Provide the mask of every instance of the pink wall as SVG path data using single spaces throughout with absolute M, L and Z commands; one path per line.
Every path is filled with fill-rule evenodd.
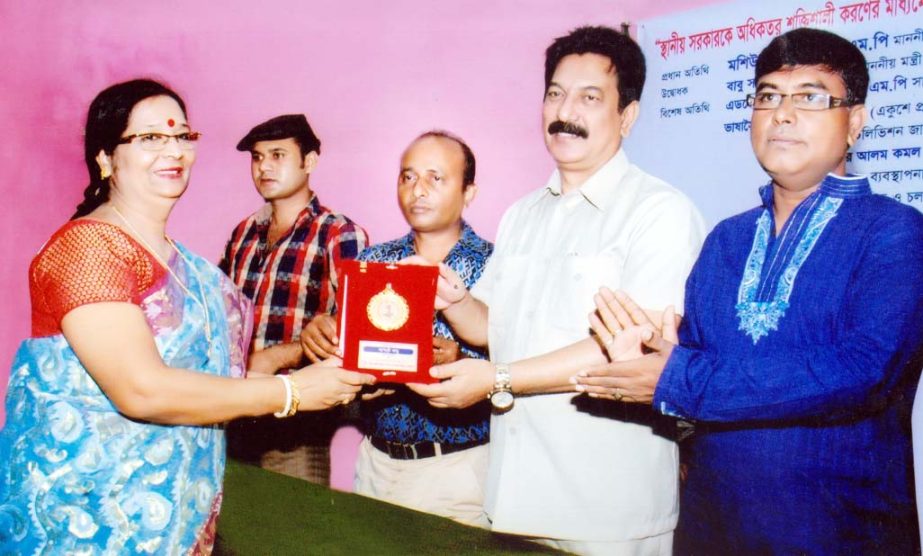
M 81 147 L 82 119 L 94 94 L 111 83 L 141 75 L 163 79 L 185 97 L 193 126 L 205 133 L 190 188 L 172 216 L 169 232 L 198 252 L 216 259 L 232 226 L 260 204 L 250 182 L 247 156 L 234 150 L 235 142 L 254 124 L 281 113 L 305 112 L 323 143 L 323 154 L 311 182 L 323 202 L 363 224 L 377 243 L 405 233 L 405 225 L 395 203 L 394 185 L 399 155 L 415 134 L 437 126 L 464 136 L 477 156 L 480 194 L 466 216 L 476 229 L 492 239 L 504 208 L 527 191 L 543 184 L 552 167 L 539 135 L 543 51 L 551 39 L 582 23 L 617 24 L 719 2 L 715 0 L 621 0 L 583 0 L 576 2 L 537 0 L 431 2 L 427 0 L 304 2 L 299 0 L 203 2 L 0 2 L 0 45 L 5 69 L 0 75 L 0 128 L 4 136 L 0 162 L 11 172 L 2 187 L 8 215 L 0 221 L 3 263 L 0 269 L 0 286 L 6 299 L 0 329 L 0 394 L 5 393 L 6 377 L 18 342 L 29 333 L 27 265 L 47 237 L 71 215 L 86 183 Z M 335 485 L 349 489 L 356 433 L 342 430 L 337 439 Z

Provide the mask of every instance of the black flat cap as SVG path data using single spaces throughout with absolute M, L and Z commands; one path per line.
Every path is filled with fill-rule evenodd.
M 240 140 L 235 149 L 241 151 L 250 151 L 255 143 L 262 141 L 294 138 L 302 148 L 302 154 L 305 155 L 312 151 L 320 155 L 320 142 L 303 114 L 289 114 L 275 117 L 252 128 L 245 137 Z

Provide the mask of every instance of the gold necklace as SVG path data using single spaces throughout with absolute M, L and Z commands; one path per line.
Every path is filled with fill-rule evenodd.
M 209 313 L 205 304 L 206 299 L 202 283 L 201 277 L 196 269 L 183 253 L 179 250 L 171 238 L 164 234 L 164 238 L 185 263 L 187 268 L 191 270 L 196 276 L 200 298 L 196 297 L 157 252 L 151 246 L 130 222 L 115 206 L 110 204 L 110 206 L 115 213 L 136 237 L 137 239 L 164 268 L 179 286 L 203 311 L 205 318 L 205 331 L 210 347 L 211 345 L 211 329 Z

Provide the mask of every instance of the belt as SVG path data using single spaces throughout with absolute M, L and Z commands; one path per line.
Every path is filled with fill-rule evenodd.
M 400 460 L 421 459 L 435 456 L 440 454 L 444 455 L 486 444 L 487 440 L 479 440 L 458 444 L 423 442 L 407 444 L 389 441 L 375 437 L 369 437 L 372 445 L 378 450 L 388 454 L 391 458 Z

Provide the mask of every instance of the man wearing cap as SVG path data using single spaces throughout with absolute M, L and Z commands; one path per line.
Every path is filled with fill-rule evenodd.
M 309 184 L 309 176 L 318 163 L 320 142 L 303 114 L 278 116 L 256 126 L 237 145 L 237 150 L 251 153 L 251 173 L 257 192 L 268 202 L 239 224 L 232 233 L 219 266 L 254 301 L 254 329 L 249 366 L 251 372 L 275 373 L 282 370 L 301 366 L 304 356 L 299 341 L 300 330 L 316 315 L 334 313 L 337 283 L 336 269 L 341 260 L 355 258 L 368 244 L 367 233 L 350 219 L 323 206 Z M 333 414 L 319 414 L 275 423 L 271 418 L 239 421 L 229 430 L 229 454 L 242 459 L 258 462 L 262 467 L 322 484 L 329 484 L 329 442 L 336 425 Z

